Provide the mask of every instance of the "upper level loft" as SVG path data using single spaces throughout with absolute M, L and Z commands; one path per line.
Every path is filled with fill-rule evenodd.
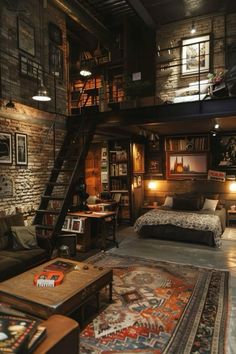
M 207 106 L 206 102 L 214 100 L 223 101 L 222 105 L 227 101 L 232 102 L 232 98 L 236 97 L 236 32 L 230 36 L 222 36 L 218 37 L 214 36 L 210 33 L 179 40 L 177 46 L 177 41 L 171 40 L 169 47 L 161 47 L 158 43 L 156 52 L 155 65 L 155 80 L 143 80 L 141 71 L 133 72 L 128 75 L 124 72 L 124 68 L 121 64 L 120 71 L 112 66 L 112 62 L 108 63 L 105 69 L 102 73 L 83 80 L 75 78 L 70 84 L 70 99 L 69 103 L 72 114 L 86 106 L 98 106 L 100 112 L 108 112 L 114 110 L 119 110 L 152 106 L 175 105 L 176 112 L 178 112 L 177 104 L 182 103 L 201 102 L 201 106 Z M 193 104 L 193 109 L 197 104 Z M 174 110 L 173 106 L 170 111 Z

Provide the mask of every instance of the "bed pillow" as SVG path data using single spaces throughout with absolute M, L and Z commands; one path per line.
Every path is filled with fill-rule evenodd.
M 212 199 L 208 199 L 206 198 L 204 202 L 204 204 L 202 210 L 206 210 L 215 211 L 218 203 L 220 201 L 218 200 Z
M 175 198 L 174 196 L 173 201 L 173 209 L 176 210 L 184 210 L 193 211 L 197 211 L 201 209 L 201 202 L 199 198 L 181 198 L 179 197 Z
M 11 234 L 13 238 L 13 248 L 16 250 L 27 249 L 38 248 L 37 240 L 36 235 L 35 226 L 12 226 L 11 229 Z
M 166 196 L 163 206 L 172 208 L 173 204 L 173 197 L 170 196 Z

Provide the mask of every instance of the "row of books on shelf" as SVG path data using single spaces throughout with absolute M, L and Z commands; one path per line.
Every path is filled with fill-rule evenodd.
M 179 151 L 194 150 L 199 151 L 208 149 L 208 141 L 207 137 L 203 136 L 204 137 L 184 138 L 167 138 L 165 141 L 165 150 L 168 151 Z
M 0 353 L 20 354 L 33 353 L 39 344 L 46 338 L 47 332 L 46 328 L 39 319 L 36 319 L 31 316 L 29 316 L 24 313 L 13 308 L 7 303 L 0 303 Z
M 122 162 L 127 161 L 128 156 L 127 155 L 127 151 L 125 150 L 122 150 L 118 151 L 110 151 L 110 162 L 113 163 Z

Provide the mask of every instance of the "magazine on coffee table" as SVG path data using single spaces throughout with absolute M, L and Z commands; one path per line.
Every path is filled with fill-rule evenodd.
M 70 262 L 58 260 L 51 263 L 44 267 L 44 271 L 60 271 L 64 272 L 64 273 L 69 271 L 73 269 L 74 268 L 74 264 Z

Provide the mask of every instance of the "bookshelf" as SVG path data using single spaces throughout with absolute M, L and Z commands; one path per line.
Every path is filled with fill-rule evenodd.
M 130 143 L 126 140 L 120 141 L 109 141 L 109 187 L 110 193 L 121 193 L 121 197 L 119 207 L 119 217 L 120 222 L 130 222 L 131 218 L 131 192 L 130 188 L 131 184 L 130 177 Z
M 178 152 L 186 151 L 197 152 L 204 152 L 209 151 L 209 136 L 207 135 L 186 135 L 182 136 L 170 136 L 165 138 L 165 151 L 169 151 L 169 152 L 173 151 Z

